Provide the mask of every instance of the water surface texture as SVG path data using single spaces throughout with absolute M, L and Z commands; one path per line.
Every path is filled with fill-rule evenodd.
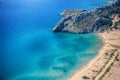
M 49 0 L 1 0 L 0 3 L 0 33 L 3 35 L 0 35 L 1 40 L 0 41 L 1 45 L 0 48 L 0 80 L 67 80 L 67 77 L 71 76 L 74 71 L 89 62 L 92 58 L 96 56 L 98 51 L 101 47 L 102 46 L 102 42 L 100 38 L 97 35 L 93 34 L 81 34 L 59 33 L 54 33 L 51 31 L 52 29 L 55 25 L 61 18 L 59 14 L 63 11 L 67 9 L 83 9 L 90 10 L 95 7 L 97 7 L 103 5 L 107 3 L 107 1 L 101 0 Z

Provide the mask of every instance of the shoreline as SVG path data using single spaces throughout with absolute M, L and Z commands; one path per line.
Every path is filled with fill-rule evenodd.
M 98 35 L 103 41 L 103 47 L 99 50 L 97 55 L 84 66 L 80 69 L 79 69 L 73 73 L 73 75 L 67 80 L 85 80 L 81 78 L 83 77 L 81 76 L 85 76 L 84 75 L 89 77 L 91 79 L 86 79 L 89 80 L 97 80 L 101 77 L 102 73 L 102 72 L 103 71 L 99 72 L 101 69 L 102 68 L 106 67 L 105 65 L 111 61 L 113 63 L 114 63 L 114 59 L 113 61 L 111 57 L 111 59 L 107 59 L 107 57 L 105 55 L 107 52 L 110 56 L 113 52 L 114 50 L 114 55 L 118 54 L 117 53 L 117 49 L 118 50 L 120 49 L 119 45 L 114 44 L 116 41 L 117 40 L 113 37 L 113 38 L 112 42 L 111 39 L 108 38 L 112 38 L 110 37 L 115 36 L 115 34 L 112 35 L 112 33 L 116 32 L 118 31 L 114 30 L 112 31 L 108 32 L 110 33 L 106 32 L 100 33 Z M 97 79 L 94 79 L 92 78 L 97 77 Z M 93 70 L 96 70 L 94 73 Z M 118 32 L 120 32 L 119 29 Z M 118 34 L 117 36 L 119 36 Z M 120 42 L 119 40 L 118 42 Z
M 82 74 L 82 72 L 83 72 L 91 67 L 90 65 L 93 64 L 101 56 L 101 53 L 103 51 L 103 49 L 107 45 L 104 43 L 103 38 L 102 41 L 103 41 L 103 45 L 102 48 L 98 51 L 97 55 L 85 65 L 80 69 L 78 71 L 75 71 L 72 76 L 68 80 L 82 80 L 80 78 L 78 78 L 79 75 Z M 75 79 L 76 76 L 76 79 Z M 99 35 L 98 35 L 99 36 Z M 102 54 L 103 55 L 103 54 Z M 78 79 L 77 78 L 78 78 Z

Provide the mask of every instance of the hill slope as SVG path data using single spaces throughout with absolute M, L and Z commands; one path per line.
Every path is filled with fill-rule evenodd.
M 94 33 L 103 32 L 107 30 L 109 30 L 113 28 L 120 28 L 120 18 L 119 20 L 120 16 L 120 0 L 115 0 L 117 1 L 112 1 L 114 2 L 110 3 L 107 5 L 93 9 L 92 11 L 80 10 L 67 10 L 65 11 L 61 14 L 63 17 L 57 24 L 53 29 L 53 32 L 64 32 L 79 33 Z M 118 20 L 115 20 L 116 19 Z

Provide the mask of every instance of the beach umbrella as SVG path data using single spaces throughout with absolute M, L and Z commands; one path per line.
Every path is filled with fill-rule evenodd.
M 89 77 L 86 76 L 82 76 L 83 79 L 87 79 Z
M 105 55 L 109 55 L 108 51 L 107 53 L 106 51 Z
M 97 69 L 93 69 L 92 72 L 98 72 L 98 70 Z

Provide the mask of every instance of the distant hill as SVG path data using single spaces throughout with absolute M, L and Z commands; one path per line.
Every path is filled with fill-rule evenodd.
M 66 10 L 62 13 L 61 14 L 63 17 L 56 25 L 53 29 L 53 32 L 64 32 L 79 33 L 96 33 L 103 32 L 109 30 L 113 29 L 111 28 L 116 28 L 116 29 L 120 28 L 120 0 L 116 0 L 114 1 L 111 3 L 110 3 L 107 5 L 96 8 L 90 11 L 82 10 Z

